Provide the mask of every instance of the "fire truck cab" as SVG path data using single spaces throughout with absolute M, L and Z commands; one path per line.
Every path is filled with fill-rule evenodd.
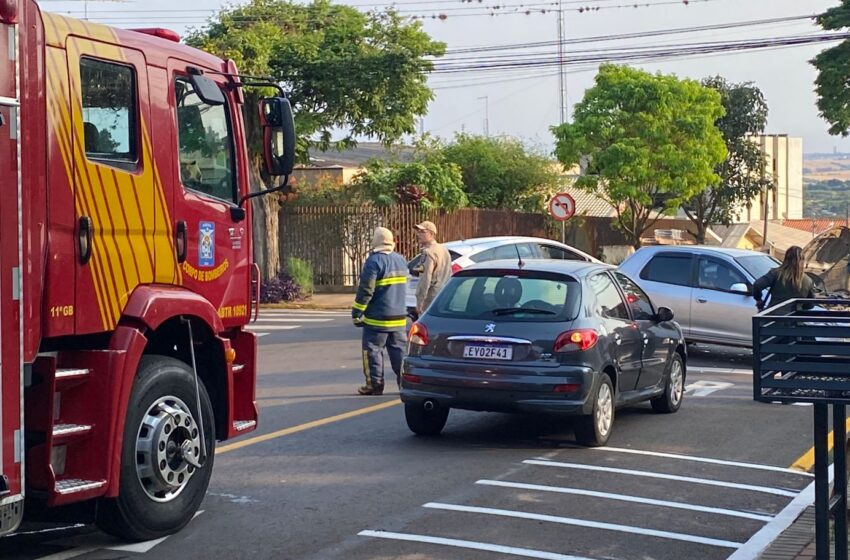
M 249 167 L 240 78 L 234 64 L 181 44 L 175 33 L 158 29 L 121 30 L 42 12 L 34 0 L 0 0 L 0 523 L 0 536 L 17 528 L 26 508 L 41 512 L 87 501 L 100 528 L 133 541 L 154 538 L 179 530 L 192 518 L 205 494 L 214 461 L 215 443 L 246 433 L 256 428 L 258 416 L 255 400 L 256 340 L 244 327 L 258 307 L 259 269 L 252 263 L 251 214 L 247 199 L 266 192 L 249 194 Z M 290 104 L 283 96 L 262 100 L 258 113 L 263 130 L 266 172 L 287 177 L 292 168 L 295 141 Z

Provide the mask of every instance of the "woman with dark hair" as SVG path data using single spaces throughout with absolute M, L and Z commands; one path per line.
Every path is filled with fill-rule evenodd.
M 801 247 L 793 246 L 786 251 L 783 263 L 755 281 L 753 288 L 753 295 L 759 310 L 763 310 L 767 302 L 762 299 L 762 292 L 767 288 L 770 305 L 774 306 L 790 299 L 801 298 L 814 298 L 814 284 L 812 280 L 804 271 L 804 264 Z

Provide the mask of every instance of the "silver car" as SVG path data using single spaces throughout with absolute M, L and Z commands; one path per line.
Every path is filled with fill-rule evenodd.
M 448 250 L 452 260 L 452 273 L 456 272 L 477 263 L 506 259 L 515 259 L 519 257 L 523 259 L 572 260 L 600 263 L 597 259 L 573 247 L 552 240 L 532 237 L 511 236 L 477 238 L 443 243 L 444 247 Z M 407 264 L 409 270 L 406 294 L 406 305 L 411 316 L 415 318 L 416 294 L 421 256 L 419 254 Z
M 640 249 L 621 264 L 619 268 L 638 283 L 658 305 L 672 309 L 686 339 L 690 341 L 747 347 L 752 347 L 752 317 L 757 311 L 752 293 L 754 281 L 781 263 L 766 254 L 748 250 L 701 246 L 652 246 Z

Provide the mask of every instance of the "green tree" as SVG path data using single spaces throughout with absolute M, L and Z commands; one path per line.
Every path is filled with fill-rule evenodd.
M 446 161 L 456 164 L 462 171 L 464 190 L 468 196 L 470 205 L 476 207 L 536 211 L 542 210 L 548 195 L 557 189 L 560 177 L 556 162 L 548 157 L 528 151 L 519 140 L 503 137 L 494 138 L 464 134 L 460 134 L 449 144 L 443 148 L 442 153 Z
M 727 151 L 727 158 L 714 168 L 720 182 L 706 189 L 683 204 L 683 209 L 696 228 L 695 236 L 698 243 L 704 243 L 707 229 L 712 224 L 730 225 L 737 210 L 771 185 L 770 178 L 765 176 L 765 157 L 760 148 L 749 136 L 761 134 L 767 124 L 768 107 L 761 90 L 750 82 L 737 84 L 730 83 L 720 76 L 703 79 L 703 85 L 716 91 L 720 94 L 725 114 L 715 122 L 723 137 Z
M 204 28 L 190 35 L 186 43 L 222 57 L 233 59 L 243 74 L 258 76 L 269 76 L 288 92 L 296 115 L 296 129 L 300 138 L 299 161 L 307 161 L 310 148 L 339 149 L 355 145 L 357 137 L 373 137 L 386 143 L 415 131 L 415 118 L 425 113 L 433 94 L 427 84 L 427 73 L 432 67 L 431 58 L 444 54 L 445 44 L 433 41 L 422 29 L 420 23 L 405 18 L 393 11 L 363 13 L 352 7 L 319 0 L 304 4 L 281 0 L 253 0 L 246 4 L 225 8 Z M 272 277 L 280 267 L 277 232 L 278 201 L 261 197 L 255 205 L 255 260 L 260 263 L 265 277 Z M 249 146 L 252 152 L 252 191 L 267 187 L 269 180 L 262 174 L 261 139 L 256 107 L 258 99 L 270 90 L 248 89 L 244 111 Z
M 609 203 L 616 212 L 615 225 L 636 248 L 640 246 L 641 235 L 665 213 L 674 212 L 685 201 L 718 182 L 714 169 L 726 156 L 723 138 L 713 123 L 724 114 L 719 94 L 693 80 L 681 80 L 671 75 L 652 74 L 629 67 L 607 64 L 601 66 L 593 87 L 586 91 L 583 100 L 576 106 L 574 122 L 553 128 L 558 159 L 566 166 L 584 163 L 587 171 L 576 183 L 577 187 L 595 194 Z
M 463 190 L 463 182 L 460 168 L 456 165 L 442 160 L 439 156 L 410 162 L 388 162 L 377 160 L 369 162 L 363 171 L 354 178 L 350 186 L 352 190 L 358 193 L 367 200 L 379 205 L 406 204 L 419 204 L 423 209 L 439 208 L 453 210 L 466 206 L 469 200 Z
M 830 125 L 829 132 L 834 135 L 847 136 L 850 132 L 850 90 L 847 85 L 850 81 L 850 39 L 842 42 L 836 46 L 822 51 L 811 61 L 818 71 L 816 82 L 817 106 L 821 115 Z M 850 0 L 841 0 L 839 6 L 832 7 L 816 18 L 824 30 L 838 30 L 850 28 Z

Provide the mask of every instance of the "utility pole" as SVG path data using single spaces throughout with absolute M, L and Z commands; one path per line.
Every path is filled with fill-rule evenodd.
M 558 50 L 559 70 L 558 74 L 559 78 L 559 93 L 560 123 L 565 124 L 568 120 L 567 83 L 565 64 L 565 31 L 564 26 L 565 20 L 563 10 L 562 0 L 558 0 Z
M 485 105 L 484 128 L 484 133 L 485 137 L 489 137 L 489 96 L 478 97 L 478 100 L 484 100 Z

